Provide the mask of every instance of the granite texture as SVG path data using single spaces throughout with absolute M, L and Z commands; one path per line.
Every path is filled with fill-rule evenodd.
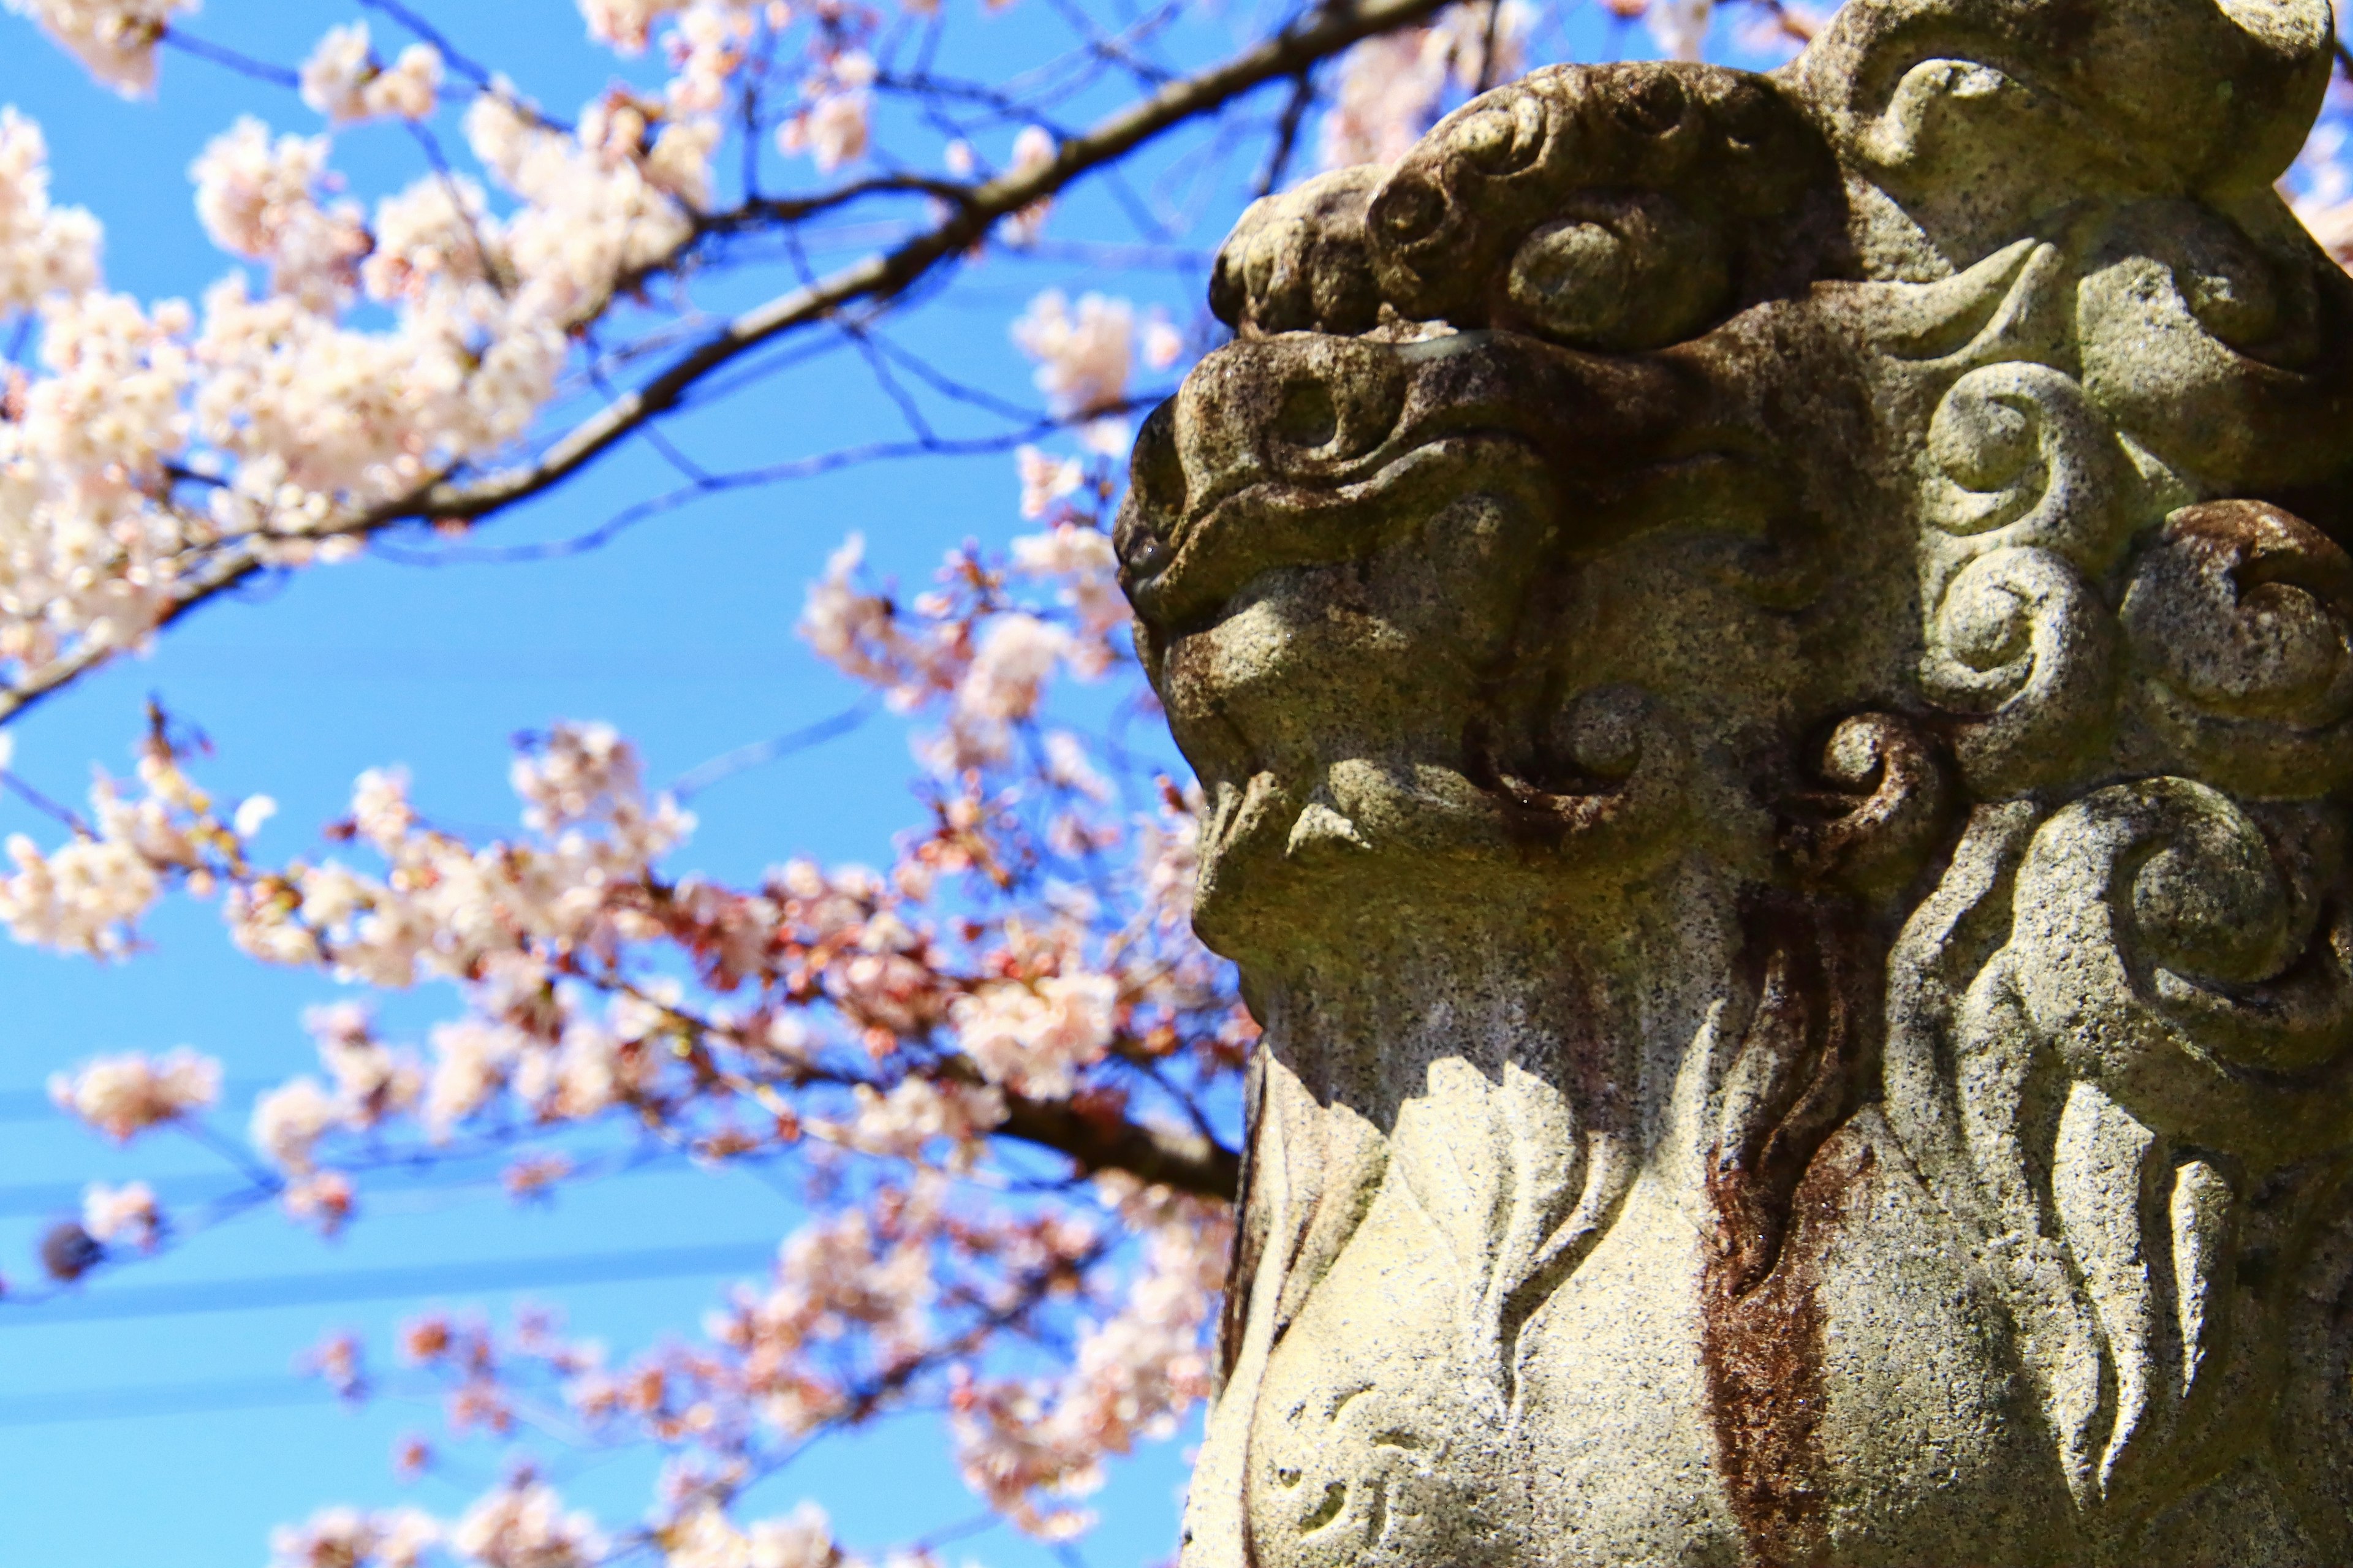
M 1145 663 L 1209 798 L 1197 918 L 1268 1029 L 1252 1079 L 1242 1235 L 1221 1348 L 1226 1375 L 1189 1496 L 1185 1568 L 1516 1568 L 1531 1564 L 2343 1563 L 2353 1559 L 2353 936 L 2345 816 L 2353 733 L 2353 290 L 2274 194 L 2327 89 L 2331 17 L 2320 0 L 1852 0 L 1806 55 L 1772 78 L 1683 64 L 1553 68 L 1470 103 L 1396 165 L 1338 171 L 1253 206 L 1219 259 L 1211 302 L 1237 331 L 1144 426 L 1118 542 Z

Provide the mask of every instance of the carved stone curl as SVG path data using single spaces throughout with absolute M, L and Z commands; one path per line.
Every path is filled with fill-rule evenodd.
M 1219 259 L 1211 300 L 1237 331 L 1144 426 L 1118 543 L 1145 662 L 1208 795 L 1197 919 L 1264 1022 L 1220 1394 L 1187 1504 L 1187 1568 L 1518 1568 L 1574 1563 L 2318 1563 L 2353 1561 L 2353 900 L 2345 816 L 2353 747 L 2353 291 L 2271 189 L 2318 108 L 2332 33 L 2320 0 L 1853 0 L 1800 59 L 1771 78 L 1680 65 L 1547 68 L 1458 110 L 1396 165 L 1338 171 L 1252 207 Z

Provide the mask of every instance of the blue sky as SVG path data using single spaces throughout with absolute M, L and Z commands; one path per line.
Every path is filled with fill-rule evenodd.
M 657 779 L 835 712 L 856 696 L 792 635 L 805 584 L 848 531 L 863 530 L 880 570 L 915 584 L 963 537 L 1001 541 L 1019 529 L 1011 461 L 996 457 L 875 468 L 714 500 L 636 530 L 599 552 L 548 563 L 419 568 L 374 561 L 312 572 L 267 594 L 210 607 L 171 634 L 153 658 L 112 668 L 16 725 L 17 768 L 53 795 L 78 797 L 93 760 L 122 773 L 150 692 L 209 734 L 218 752 L 204 776 L 225 796 L 266 791 L 282 804 L 261 847 L 290 856 L 342 809 L 356 772 L 393 762 L 411 768 L 420 805 L 444 824 L 512 825 L 507 737 L 564 717 L 607 719 L 639 742 Z M 353 1415 L 324 1404 L 99 1418 L 94 1408 L 154 1408 L 178 1389 L 269 1388 L 323 1328 L 357 1329 L 377 1346 L 423 1300 L 50 1323 L 0 1319 L 0 1568 L 227 1568 L 261 1563 L 267 1529 L 332 1500 L 454 1510 L 497 1475 L 494 1455 L 404 1489 L 386 1464 L 396 1435 L 438 1425 L 432 1408 L 389 1398 Z M 151 952 L 111 968 L 0 944 L 0 1270 L 26 1279 L 32 1240 L 85 1178 L 194 1179 L 222 1169 L 195 1148 L 159 1145 L 120 1155 L 37 1109 L 46 1073 L 101 1051 L 189 1045 L 227 1059 L 234 1089 L 311 1067 L 299 1011 L 338 992 L 321 978 L 260 968 L 230 950 L 213 906 L 174 902 L 148 925 Z M 668 1170 L 572 1188 L 554 1205 L 518 1210 L 488 1190 L 383 1189 L 344 1240 L 322 1244 L 267 1214 L 217 1230 L 173 1257 L 97 1284 L 90 1293 L 352 1269 L 604 1255 L 708 1243 L 759 1253 L 793 1226 L 793 1205 L 749 1177 Z M 173 54 L 154 100 L 124 101 L 98 88 L 19 18 L 0 16 L 0 94 L 46 126 L 58 201 L 90 206 L 107 223 L 110 282 L 143 297 L 194 296 L 228 268 L 196 226 L 185 170 L 206 141 L 243 111 L 307 132 L 318 122 L 291 95 Z M 903 729 L 880 722 L 786 762 L 733 776 L 694 800 L 702 826 L 678 864 L 739 879 L 791 853 L 875 861 L 914 816 Z M 754 1511 L 818 1498 L 850 1546 L 881 1546 L 977 1513 L 927 1418 L 816 1451 L 754 1497 Z M 1008 321 L 1039 287 L 1107 288 L 1193 319 L 1198 277 L 997 258 L 972 270 L 903 336 L 963 377 L 1023 397 L 1027 371 L 1005 338 Z M 890 408 L 853 367 L 834 360 L 678 422 L 676 438 L 710 466 L 826 450 L 892 429 Z M 620 68 L 586 42 L 570 0 L 438 1 L 419 8 L 551 108 L 567 113 Z M 533 1292 L 621 1352 L 692 1324 L 733 1270 Z M 1121 1466 L 1098 1502 L 1107 1520 L 1082 1556 L 1093 1565 L 1157 1562 L 1173 1546 L 1182 1441 Z M 635 445 L 493 530 L 498 542 L 567 537 L 674 480 L 651 452 Z M 288 63 L 351 8 L 294 0 L 215 0 L 192 31 Z M 575 1500 L 625 1525 L 646 1507 L 650 1463 L 636 1458 L 556 1468 Z M 367 197 L 416 174 L 415 151 L 396 130 L 366 126 L 337 137 L 337 163 Z M 983 54 L 1019 58 L 1047 25 L 1027 0 L 981 31 Z M 394 1034 L 412 1038 L 456 1008 L 448 992 L 425 992 L 385 1005 Z M 1120 237 L 1124 227 L 1100 193 L 1068 201 L 1053 233 Z M 968 1542 L 975 1557 L 1016 1568 L 1053 1560 L 1003 1529 Z M 1210 8 L 1185 47 L 1208 51 L 1236 24 Z M 770 291 L 775 276 L 701 294 L 721 307 Z M 1196 238 L 1221 234 L 1234 208 L 1211 203 Z M 53 831 L 11 802 L 0 828 Z M 247 1093 L 232 1093 L 222 1130 L 240 1138 Z M 467 1297 L 501 1311 L 512 1294 Z
M 527 566 L 402 567 L 370 562 L 307 574 L 259 601 L 216 605 L 171 635 L 153 658 L 113 669 L 17 725 L 16 766 L 53 794 L 78 797 L 93 760 L 123 773 L 149 692 L 207 731 L 218 752 L 206 777 L 228 796 L 266 790 L 282 804 L 262 847 L 290 856 L 341 810 L 357 771 L 400 762 L 439 821 L 512 826 L 506 738 L 565 717 L 608 719 L 640 742 L 657 779 L 839 710 L 858 694 L 809 657 L 791 631 L 806 584 L 848 530 L 863 529 L 880 567 L 916 583 L 964 536 L 1004 539 L 1018 523 L 1011 461 L 995 458 L 880 468 L 726 499 L 666 519 L 583 558 Z M 239 1568 L 263 1561 L 267 1529 L 333 1500 L 454 1510 L 497 1474 L 480 1448 L 448 1479 L 397 1486 L 386 1462 L 397 1434 L 438 1426 L 432 1407 L 390 1399 L 352 1415 L 328 1405 L 29 1424 L 111 1390 L 152 1408 L 174 1387 L 271 1384 L 325 1327 L 358 1329 L 378 1345 L 422 1300 L 66 1323 L 0 1322 L 0 1556 L 6 1568 Z M 0 1271 L 23 1280 L 40 1226 L 70 1207 L 50 1194 L 86 1179 L 217 1173 L 199 1150 L 160 1144 L 118 1155 L 35 1106 L 47 1072 L 100 1051 L 190 1045 L 227 1059 L 232 1080 L 252 1083 L 311 1066 L 300 1009 L 338 993 L 327 981 L 259 967 L 230 950 L 212 905 L 173 903 L 149 925 L 150 952 L 112 968 L 0 945 Z M 623 1253 L 702 1243 L 736 1243 L 754 1258 L 795 1224 L 793 1206 L 754 1179 L 676 1170 L 584 1185 L 551 1205 L 518 1211 L 492 1191 L 381 1193 L 344 1240 L 328 1246 L 263 1213 L 90 1291 L 392 1266 Z M 242 111 L 306 133 L 318 122 L 294 98 L 184 56 L 166 56 L 159 96 L 129 103 L 103 91 L 16 16 L 0 16 L 0 96 L 41 121 L 50 138 L 56 200 L 90 206 L 107 223 L 109 281 L 143 297 L 194 295 L 229 267 L 196 225 L 185 170 L 206 141 Z M 741 879 L 791 853 L 875 861 L 915 816 L 903 729 L 881 723 L 785 763 L 734 776 L 695 800 L 702 826 L 680 863 Z M 818 1450 L 753 1500 L 761 1508 L 821 1499 L 848 1543 L 882 1545 L 977 1513 L 927 1417 Z M 839 365 L 769 384 L 682 425 L 681 438 L 711 463 L 825 450 L 890 428 L 879 397 Z M 565 114 L 617 74 L 565 0 L 424 6 L 469 49 Z M 1091 280 L 1049 268 L 993 266 L 928 316 L 928 346 L 967 375 L 1023 396 L 1026 374 L 1004 325 L 1034 288 Z M 696 1320 L 736 1270 L 536 1292 L 621 1353 Z M 1172 1542 L 1181 1460 L 1173 1446 L 1124 1468 L 1102 1500 L 1110 1522 L 1085 1551 L 1092 1564 L 1153 1561 Z M 570 536 L 673 479 L 638 447 L 495 531 L 501 542 Z M 192 30 L 279 61 L 294 61 L 348 6 L 215 0 Z M 396 130 L 366 126 L 337 137 L 337 163 L 366 196 L 415 174 L 414 151 Z M 575 1499 L 627 1525 L 647 1506 L 650 1464 L 633 1458 L 563 1474 Z M 447 991 L 392 999 L 385 1016 L 410 1038 L 456 1008 Z M 970 1543 L 989 1563 L 1049 1562 L 1003 1530 Z M 1124 292 L 1180 301 L 1178 286 L 1151 276 L 1120 279 Z M 246 1095 L 233 1094 L 221 1126 L 240 1138 Z M 471 1297 L 502 1314 L 513 1293 Z M 50 833 L 20 811 L 5 826 Z

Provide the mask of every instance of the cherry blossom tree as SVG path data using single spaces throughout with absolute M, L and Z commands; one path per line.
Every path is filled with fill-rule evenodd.
M 254 845 L 272 802 L 216 798 L 188 730 L 153 710 L 131 779 L 101 778 L 77 807 L 5 773 L 58 827 L 7 841 L 0 917 L 17 942 L 105 963 L 134 958 L 142 918 L 166 897 L 212 900 L 244 954 L 346 982 L 353 999 L 307 1014 L 317 1069 L 229 1106 L 221 1064 L 182 1049 L 98 1056 L 56 1073 L 56 1105 L 102 1139 L 228 1142 L 246 1185 L 199 1213 L 169 1213 L 148 1183 L 95 1184 L 0 1310 L 198 1240 L 212 1223 L 267 1210 L 327 1232 L 364 1221 L 373 1172 L 501 1152 L 513 1192 L 544 1192 L 650 1145 L 715 1163 L 759 1160 L 804 1185 L 811 1218 L 675 1345 L 614 1361 L 547 1320 L 418 1319 L 389 1347 L 330 1339 L 311 1353 L 318 1373 L 358 1399 L 389 1359 L 445 1385 L 449 1432 L 403 1455 L 411 1469 L 552 1409 L 596 1445 L 652 1445 L 671 1460 L 645 1522 L 591 1520 L 535 1472 L 515 1472 L 453 1517 L 325 1508 L 271 1543 L 281 1568 L 576 1568 L 629 1558 L 684 1568 L 795 1568 L 927 1557 L 921 1542 L 837 1542 L 819 1504 L 750 1518 L 737 1498 L 810 1442 L 907 1409 L 934 1408 L 970 1487 L 1026 1531 L 1069 1540 L 1108 1461 L 1171 1434 L 1209 1391 L 1251 1018 L 1187 921 L 1199 801 L 1154 749 L 1070 721 L 1067 693 L 1150 725 L 1107 538 L 1132 421 L 1216 331 L 1101 292 L 1038 294 L 1005 328 L 1035 366 L 1035 402 L 909 353 L 896 326 L 1001 256 L 1059 243 L 1091 247 L 1113 275 L 1121 239 L 1058 234 L 1065 192 L 1111 186 L 1146 242 L 1207 250 L 1247 200 L 1324 167 L 1396 157 L 1448 107 L 1597 37 L 1614 48 L 1772 64 L 1820 24 L 1790 0 L 1713 16 L 1707 0 L 1338 0 L 1261 9 L 1048 0 L 536 0 L 626 60 L 661 62 L 660 84 L 553 107 L 396 0 L 356 0 L 301 61 L 245 59 L 205 40 L 195 0 L 4 0 L 115 92 L 168 91 L 158 68 L 242 71 L 254 97 L 191 170 L 195 211 L 225 256 L 193 304 L 110 290 L 99 221 L 50 187 L 42 128 L 0 108 L 0 327 L 16 331 L 0 394 L 0 721 L 60 694 L 240 585 L 376 552 L 468 550 L 506 513 L 642 443 L 677 463 L 678 487 L 635 500 L 607 529 L 656 520 L 702 497 L 870 461 L 997 451 L 1008 466 L 1002 536 L 954 552 L 912 597 L 872 581 L 853 534 L 807 590 L 799 626 L 810 646 L 911 729 L 918 819 L 867 868 L 784 858 L 757 885 L 724 886 L 691 869 L 692 818 L 612 728 L 584 721 L 526 739 L 512 763 L 518 826 L 492 837 L 436 825 L 396 768 L 364 773 L 314 855 L 270 861 Z M 907 416 L 864 445 L 714 474 L 668 448 L 663 423 L 690 404 L 776 395 L 770 368 L 818 345 L 847 348 Z M 2339 106 L 2290 180 L 2306 222 L 2353 263 L 2353 196 Z M 406 124 L 417 152 L 407 184 L 363 195 L 334 171 L 335 131 L 364 120 Z M 982 10 L 1050 7 L 1062 43 L 1015 69 L 962 70 Z M 385 1037 L 370 993 L 442 986 L 448 1016 L 417 1042 Z M 820 273 L 803 242 L 854 214 L 881 239 L 863 260 Z M 724 316 L 698 302 L 722 280 L 783 275 L 773 298 Z M 983 437 L 941 435 L 923 410 L 944 399 L 995 421 Z M 1142 195 L 1122 174 L 1152 161 L 1167 177 Z

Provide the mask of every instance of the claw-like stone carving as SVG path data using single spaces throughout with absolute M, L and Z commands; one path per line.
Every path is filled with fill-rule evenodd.
M 2353 292 L 2271 190 L 2318 108 L 2333 33 L 2324 0 L 1852 0 L 1812 47 L 1774 78 L 1674 64 L 1548 68 L 1466 105 L 1395 165 L 1338 171 L 1253 206 L 1218 260 L 1210 300 L 1236 331 L 1144 426 L 1118 542 L 1144 658 L 1208 796 L 1197 916 L 1264 1022 L 1219 1395 L 1187 1505 L 1187 1568 L 1532 1568 L 1577 1563 L 2330 1563 L 2353 1560 L 2353 909 L 2345 809 L 2353 770 Z

